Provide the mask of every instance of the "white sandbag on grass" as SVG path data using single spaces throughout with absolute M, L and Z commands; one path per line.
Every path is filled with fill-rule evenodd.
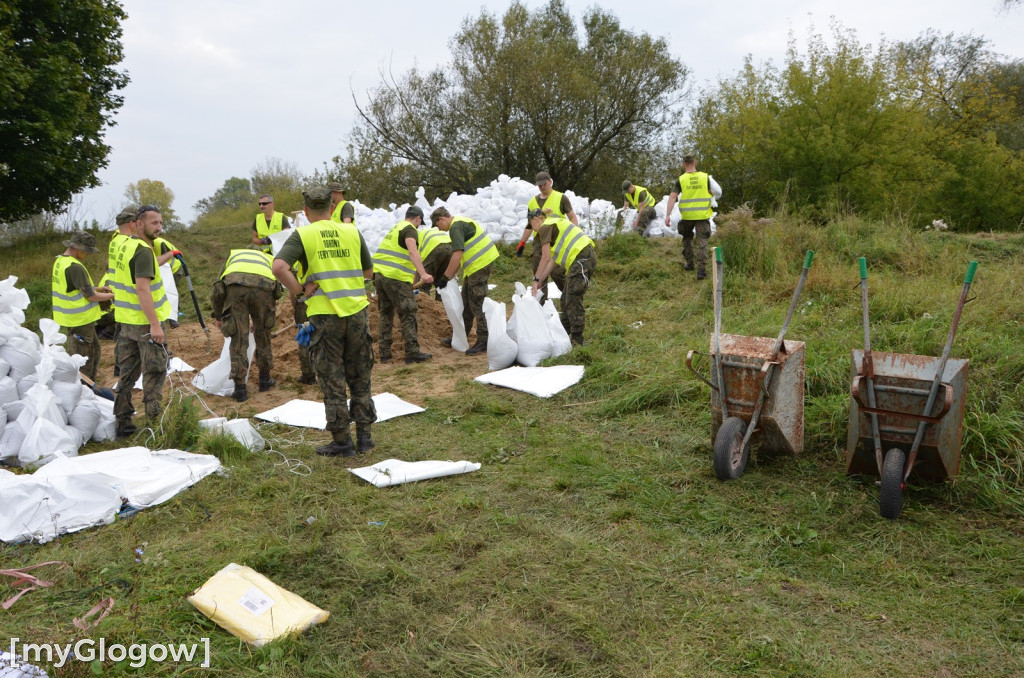
M 570 352 L 572 348 L 571 340 L 562 323 L 559 315 L 552 301 L 549 298 L 544 304 L 543 309 L 552 341 L 552 357 L 557 357 Z
M 118 488 L 112 485 L 108 476 L 67 476 L 45 479 L 33 475 L 0 476 L 0 494 L 4 497 L 5 511 L 0 524 L 0 540 L 9 543 L 32 541 L 44 544 L 59 535 L 113 522 L 122 502 Z
M 584 366 L 561 365 L 550 367 L 511 367 L 507 369 L 478 376 L 474 381 L 518 390 L 535 395 L 539 397 L 548 398 L 580 381 L 584 373 Z
M 28 467 L 46 464 L 62 456 L 76 456 L 82 441 L 79 433 L 72 428 L 54 423 L 42 417 L 37 417 L 32 424 L 27 433 L 18 454 L 16 464 L 23 467 Z
M 229 420 L 223 417 L 218 417 L 198 421 L 201 428 L 231 435 L 250 451 L 257 452 L 264 450 L 266 446 L 266 441 L 251 424 L 248 419 L 235 419 Z
M 325 407 L 322 402 L 298 399 L 294 399 L 284 404 L 256 415 L 255 418 L 265 421 L 299 427 L 311 428 L 326 430 L 326 416 Z M 396 395 L 389 393 L 382 393 L 372 397 L 377 413 L 377 423 L 401 416 L 423 412 L 425 408 L 402 400 Z
M 69 425 L 78 430 L 86 441 L 92 438 L 101 419 L 101 411 L 90 401 L 81 401 L 69 414 Z
M 82 386 L 77 382 L 54 381 L 50 386 L 52 391 L 58 400 L 62 408 L 69 414 L 78 406 L 82 396 Z
M 455 280 L 451 280 L 443 289 L 439 290 L 439 294 L 443 303 L 447 316 L 452 326 L 452 348 L 463 353 L 469 348 L 463 317 L 464 306 L 459 285 Z
M 506 307 L 504 303 L 496 302 L 488 297 L 484 299 L 483 306 L 488 332 L 487 356 L 489 369 L 493 371 L 503 369 L 514 364 L 518 353 L 518 347 L 516 343 L 507 333 Z
M 231 396 L 234 390 L 234 384 L 231 378 L 230 354 L 229 356 L 231 338 L 225 337 L 224 342 L 220 356 L 212 363 L 201 370 L 191 381 L 194 386 L 208 393 L 223 396 Z M 250 332 L 247 354 L 251 370 L 253 356 L 255 351 L 255 342 L 254 335 Z M 248 371 L 245 377 L 248 378 Z
M 522 294 L 517 294 L 513 296 L 517 350 L 517 363 L 529 367 L 535 366 L 552 355 L 552 340 L 543 311 L 537 300 L 528 293 Z
M 406 462 L 395 459 L 388 459 L 369 466 L 349 469 L 351 473 L 378 487 L 385 487 L 423 480 L 473 472 L 481 468 L 481 464 L 467 461 L 439 461 L 431 460 L 415 462 Z
M 10 375 L 16 382 L 33 373 L 41 358 L 39 344 L 19 335 L 8 340 L 0 349 L 0 357 L 10 364 Z

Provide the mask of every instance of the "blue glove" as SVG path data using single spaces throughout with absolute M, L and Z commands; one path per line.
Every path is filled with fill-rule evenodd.
M 315 329 L 309 322 L 303 323 L 296 336 L 295 339 L 300 347 L 309 347 L 311 337 Z

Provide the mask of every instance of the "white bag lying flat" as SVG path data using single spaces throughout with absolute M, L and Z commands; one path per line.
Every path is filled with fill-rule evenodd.
M 231 372 L 230 357 L 229 353 L 231 338 L 225 338 L 220 356 L 212 363 L 201 370 L 191 381 L 194 386 L 208 393 L 223 396 L 231 396 L 234 390 L 234 384 L 230 376 Z M 247 354 L 251 371 L 253 357 L 255 350 L 255 342 L 254 335 L 250 333 Z
M 561 365 L 550 367 L 511 367 L 507 369 L 482 375 L 476 378 L 475 381 L 518 390 L 545 398 L 549 397 L 579 382 L 584 373 L 584 366 Z
M 248 449 L 254 452 L 262 451 L 266 446 L 266 442 L 247 419 L 233 419 L 229 421 L 223 417 L 205 419 L 198 422 L 201 428 L 218 431 L 232 436 Z
M 176 372 L 194 372 L 195 368 L 188 364 L 183 360 L 175 356 L 169 359 L 167 374 L 169 375 Z M 133 387 L 136 390 L 143 390 L 143 375 L 140 375 Z M 254 353 L 255 346 L 253 342 L 252 348 Z M 249 358 L 251 362 L 252 357 L 250 354 Z M 233 391 L 233 381 L 232 383 L 232 393 Z M 230 356 L 228 359 L 230 365 Z M 226 339 L 225 344 L 228 344 Z
M 460 287 L 455 280 L 451 280 L 445 287 L 439 291 L 447 316 L 452 326 L 452 349 L 464 352 L 469 348 L 463 317 L 464 306 L 461 297 Z
M 493 371 L 506 368 L 514 364 L 518 351 L 517 344 L 507 333 L 506 307 L 504 303 L 496 302 L 488 297 L 484 299 L 483 308 L 488 330 L 488 342 L 487 346 L 488 368 Z
M 472 472 L 480 469 L 482 464 L 465 461 L 436 461 L 432 460 L 415 462 L 406 462 L 395 459 L 388 459 L 366 467 L 349 469 L 351 473 L 378 487 L 385 487 L 422 480 Z
M 294 426 L 326 430 L 326 416 L 325 407 L 322 402 L 298 399 L 294 399 L 284 404 L 254 416 L 258 419 Z M 423 412 L 424 408 L 405 401 L 390 393 L 382 393 L 372 397 L 377 413 L 377 423 L 396 417 Z

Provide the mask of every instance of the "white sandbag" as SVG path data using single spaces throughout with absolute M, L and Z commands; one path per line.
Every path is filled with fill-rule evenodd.
M 231 378 L 230 347 L 231 338 L 226 337 L 219 357 L 212 363 L 201 370 L 192 380 L 192 384 L 205 392 L 222 396 L 231 396 L 234 390 L 234 384 Z M 250 333 L 247 354 L 251 370 L 252 360 L 255 349 L 255 342 L 254 335 Z M 248 378 L 248 371 L 245 377 Z
M 17 385 L 18 399 L 24 399 L 27 395 L 29 389 L 38 384 L 38 380 L 35 374 L 30 374 L 19 381 Z
M 543 308 L 552 340 L 552 357 L 557 357 L 570 352 L 572 348 L 571 340 L 562 323 L 558 313 L 552 301 L 549 298 L 544 304 Z
M 59 455 L 68 456 L 76 455 L 80 442 L 77 435 L 70 432 L 66 426 L 55 424 L 43 417 L 37 417 L 30 428 L 18 453 L 16 464 L 23 467 L 43 465 L 54 459 Z
M 108 419 L 101 412 L 101 418 L 90 440 L 99 442 L 106 441 L 112 441 L 116 439 L 116 418 L 111 414 Z
M 2 437 L 3 431 L 6 425 L 7 421 L 7 413 L 4 408 L 0 407 L 0 437 Z
M 41 359 L 39 347 L 30 340 L 20 336 L 11 338 L 0 348 L 0 357 L 11 365 L 10 374 L 15 381 L 19 381 L 26 376 L 34 372 Z
M 254 452 L 262 451 L 266 446 L 266 442 L 247 419 L 238 419 L 228 420 L 222 417 L 218 417 L 199 421 L 200 428 L 218 431 L 232 436 L 248 449 Z
M 464 321 L 462 316 L 464 308 L 458 283 L 452 279 L 445 287 L 439 291 L 447 316 L 452 326 L 452 349 L 463 352 L 469 348 Z
M 0 438 L 0 463 L 12 465 L 17 458 L 20 449 L 28 431 L 16 421 L 8 421 L 3 430 L 3 434 Z
M 0 379 L 0 403 L 5 405 L 14 401 L 20 400 L 21 397 L 18 391 L 17 383 L 9 376 L 2 376 Z
M 0 359 L 0 378 L 8 376 L 11 366 L 6 360 Z M 4 343 L 6 343 L 4 339 Z
M 92 438 L 101 419 L 101 411 L 90 401 L 84 400 L 69 413 L 69 425 L 78 430 L 86 441 Z
M 45 350 L 43 361 L 45 361 L 47 356 L 53 360 L 52 382 L 80 383 L 79 371 L 88 361 L 88 357 L 76 354 L 71 356 L 65 351 L 63 347 L 53 347 Z
M 160 272 L 164 289 L 165 295 L 170 306 L 170 314 L 169 318 L 176 320 L 179 318 L 179 295 L 174 277 L 172 272 L 171 259 L 168 262 L 160 266 Z
M 4 403 L 3 408 L 7 414 L 8 422 L 12 422 L 17 420 L 25 407 L 24 401 L 17 399 Z
M 57 398 L 61 406 L 67 414 L 71 412 L 78 406 L 81 399 L 82 393 L 82 389 L 80 383 L 70 383 L 62 381 L 54 381 L 50 386 L 51 390 Z
M 483 306 L 488 332 L 487 356 L 489 369 L 493 371 L 503 369 L 512 365 L 516 360 L 518 349 L 516 342 L 509 337 L 506 331 L 506 307 L 504 303 L 496 302 L 488 297 L 484 299 Z
M 29 296 L 26 290 L 15 287 L 18 278 L 12 275 L 0 282 L 0 314 L 9 314 L 17 325 L 22 325 L 25 321 L 25 316 L 24 311 L 28 306 L 30 302 Z
M 517 343 L 517 361 L 520 365 L 531 367 L 538 365 L 541 361 L 551 356 L 552 352 L 552 344 L 551 337 L 543 311 L 537 300 L 528 294 L 518 295 L 512 296 L 515 306 Z
M 39 327 L 42 338 L 42 345 L 46 347 L 63 344 L 68 340 L 68 336 L 63 333 L 59 324 L 51 318 L 40 318 L 38 322 Z
M 59 426 L 67 425 L 67 415 L 61 407 L 58 399 L 48 387 L 37 383 L 29 389 L 23 400 L 26 407 L 19 417 L 21 421 L 29 412 L 33 417 L 43 418 Z

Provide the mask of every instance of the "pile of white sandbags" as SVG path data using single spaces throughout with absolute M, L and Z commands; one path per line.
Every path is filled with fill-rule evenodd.
M 69 355 L 62 345 L 66 339 L 52 319 L 40 319 L 41 338 L 23 326 L 29 299 L 25 291 L 16 287 L 17 278 L 12 276 L 0 282 L 0 463 L 19 466 L 41 465 L 61 455 L 72 456 L 89 440 L 112 440 L 115 436 L 115 419 L 113 415 L 113 403 L 99 398 L 79 381 L 79 369 L 86 361 L 85 357 Z

